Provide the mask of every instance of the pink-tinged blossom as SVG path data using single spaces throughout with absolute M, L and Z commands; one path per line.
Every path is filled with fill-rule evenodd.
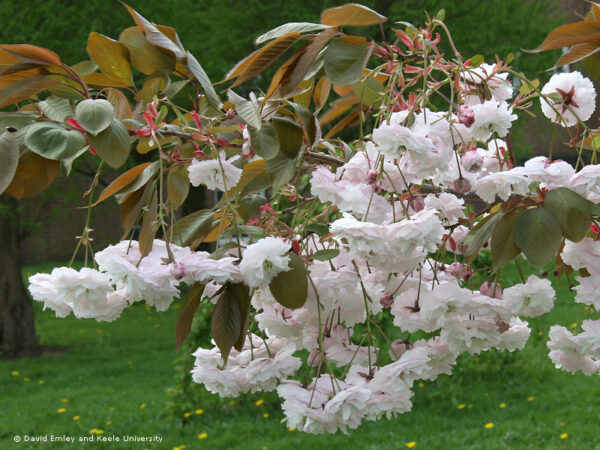
M 553 308 L 556 295 L 550 281 L 546 279 L 541 279 L 534 275 L 530 275 L 525 284 L 524 282 L 505 289 L 503 295 L 504 301 L 512 311 L 514 315 L 530 317 L 538 316 L 547 313 Z
M 531 181 L 528 177 L 526 172 L 521 166 L 507 171 L 492 173 L 481 178 L 477 182 L 474 191 L 480 198 L 489 203 L 493 203 L 497 196 L 505 202 L 513 194 L 524 195 L 530 192 L 529 186 Z
M 530 336 L 531 330 L 528 326 L 527 322 L 522 320 L 517 317 L 513 317 L 508 324 L 508 328 L 500 334 L 501 342 L 495 347 L 501 350 L 506 350 L 511 352 L 515 350 L 522 350 L 526 344 Z
M 225 151 L 221 151 L 218 156 L 218 159 L 212 159 L 200 161 L 194 159 L 188 169 L 190 182 L 194 186 L 198 186 L 203 183 L 209 190 L 217 190 L 225 191 L 234 188 L 237 184 L 243 171 L 232 163 L 239 159 L 239 155 L 226 159 Z
M 488 100 L 481 104 L 473 105 L 472 108 L 476 119 L 471 127 L 471 132 L 474 139 L 481 141 L 487 141 L 494 133 L 499 137 L 504 137 L 508 133 L 513 121 L 518 118 L 516 114 L 513 114 L 507 103 L 504 102 L 500 103 L 495 100 Z
M 441 338 L 448 343 L 450 350 L 456 353 L 468 352 L 471 354 L 477 354 L 481 352 L 497 346 L 501 343 L 501 336 L 495 320 L 487 317 L 473 317 L 469 315 L 455 313 L 451 313 L 447 315 L 445 323 L 440 335 Z
M 283 239 L 275 237 L 266 237 L 247 247 L 244 252 L 242 260 L 239 265 L 241 274 L 246 284 L 251 288 L 255 288 L 269 283 L 277 274 L 290 270 L 289 263 L 290 259 L 289 252 L 291 244 Z
M 272 338 L 267 340 L 268 350 L 262 339 L 252 334 L 252 349 L 248 337 L 241 352 L 234 349 L 231 350 L 226 366 L 222 368 L 222 356 L 218 348 L 208 349 L 200 348 L 192 355 L 197 358 L 191 376 L 196 383 L 204 384 L 209 391 L 218 394 L 223 397 L 236 397 L 242 393 L 274 390 L 279 382 L 296 372 L 301 365 L 301 360 L 293 355 L 295 351 L 295 346 L 283 339 Z
M 588 120 L 591 116 L 595 109 L 595 103 L 596 93 L 592 81 L 584 76 L 580 72 L 576 72 L 554 74 L 543 88 L 541 92 L 547 99 L 540 98 L 541 106 L 543 114 L 552 121 L 566 127 L 572 126 L 578 123 L 578 119 L 582 121 Z M 556 96 L 556 98 L 550 98 L 549 95 Z
M 576 280 L 580 283 L 575 287 L 576 293 L 574 301 L 578 303 L 594 306 L 597 311 L 600 311 L 600 278 L 596 275 L 587 277 L 577 276 Z
M 525 162 L 524 167 L 530 180 L 539 182 L 540 186 L 551 190 L 560 187 L 568 186 L 571 179 L 575 173 L 575 169 L 567 162 L 559 160 L 555 161 L 550 161 L 547 157 L 539 156 L 531 159 Z
M 112 321 L 119 317 L 122 311 L 128 304 L 120 293 L 115 293 L 108 275 L 93 269 L 84 268 L 79 271 L 65 267 L 54 268 L 51 274 L 36 274 L 29 278 L 29 290 L 34 299 L 44 303 L 44 309 L 49 308 L 56 312 L 57 317 L 65 317 L 72 311 L 77 318 L 93 318 L 99 321 Z
M 464 200 L 457 197 L 450 193 L 442 193 L 438 194 L 430 194 L 426 196 L 424 202 L 426 208 L 437 211 L 439 217 L 445 225 L 452 225 L 458 223 L 458 220 L 465 217 L 464 208 Z
M 461 73 L 460 87 L 461 89 L 464 103 L 468 105 L 474 105 L 482 103 L 487 99 L 492 98 L 499 102 L 505 101 L 511 98 L 513 94 L 513 89 L 511 84 L 508 80 L 508 72 L 495 72 L 496 66 L 491 64 L 483 63 L 479 67 L 467 70 Z
M 566 240 L 561 255 L 563 262 L 576 270 L 585 268 L 591 274 L 596 277 L 600 276 L 600 241 L 597 241 L 592 238 L 587 237 L 576 243 L 568 240 Z
M 463 168 L 469 172 L 479 172 L 483 166 L 484 162 L 484 158 L 481 154 L 474 150 L 468 150 L 461 158 L 461 164 Z
M 569 179 L 568 187 L 591 201 L 596 203 L 600 202 L 600 165 L 587 165 Z
M 326 168 L 321 166 L 313 171 L 310 183 L 311 185 L 311 193 L 316 196 L 324 203 L 330 202 L 342 211 L 352 212 L 361 215 L 366 215 L 368 209 L 368 220 L 380 222 L 383 221 L 391 210 L 391 207 L 383 197 L 374 193 L 373 187 L 366 182 L 362 183 L 347 181 L 343 179 L 336 179 L 336 175 Z
M 429 363 L 430 371 L 424 375 L 422 379 L 432 381 L 436 379 L 439 375 L 444 374 L 450 375 L 452 372 L 452 367 L 455 365 L 458 354 L 452 351 L 447 343 L 441 337 L 437 336 L 427 340 L 423 339 L 419 340 L 414 343 L 414 348 L 425 348 L 429 359 Z
M 581 335 L 575 336 L 564 327 L 555 325 L 550 328 L 549 334 L 550 340 L 546 343 L 550 351 L 549 356 L 556 368 L 568 371 L 574 374 L 580 370 L 586 375 L 592 375 L 599 372 L 600 367 L 600 363 L 584 353 L 579 337 Z

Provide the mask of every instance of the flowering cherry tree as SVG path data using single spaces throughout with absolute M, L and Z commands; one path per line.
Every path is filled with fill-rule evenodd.
M 586 306 L 580 334 L 555 325 L 550 329 L 549 356 L 558 369 L 594 375 L 600 371 L 600 321 L 592 319 L 600 307 L 599 176 L 596 131 L 585 124 L 595 109 L 595 91 L 591 81 L 578 72 L 555 74 L 544 87 L 512 69 L 510 60 L 485 63 L 479 55 L 466 60 L 455 47 L 440 13 L 419 28 L 400 21 L 392 26 L 393 41 L 378 43 L 342 32 L 345 26 L 382 25 L 388 19 L 362 5 L 350 4 L 323 11 L 320 23 L 287 23 L 255 39 L 259 49 L 237 64 L 224 78 L 230 83 L 224 104 L 195 57 L 185 50 L 174 29 L 153 24 L 129 7 L 137 26 L 124 30 L 118 41 L 93 33 L 87 45 L 91 60 L 69 68 L 50 50 L 24 45 L 3 45 L 0 51 L 5 70 L 0 80 L 16 88 L 4 96 L 2 106 L 18 104 L 17 111 L 2 113 L 1 118 L 13 128 L 0 137 L 0 188 L 18 197 L 36 194 L 52 180 L 51 167 L 66 166 L 88 151 L 97 156 L 98 172 L 86 194 L 89 209 L 113 196 L 120 205 L 124 240 L 105 249 L 93 249 L 89 219 L 78 244 L 88 266 L 78 271 L 67 266 L 30 277 L 30 293 L 58 316 L 113 321 L 134 302 L 143 302 L 163 312 L 189 287 L 175 330 L 178 347 L 189 333 L 193 314 L 201 302 L 214 303 L 211 326 L 214 348 L 198 348 L 192 378 L 211 392 L 229 398 L 248 392 L 277 390 L 289 426 L 312 434 L 357 428 L 362 422 L 412 410 L 413 383 L 451 373 L 460 353 L 476 354 L 494 348 L 511 352 L 525 347 L 531 331 L 525 318 L 548 314 L 557 299 L 546 270 L 576 278 L 575 301 Z M 539 106 L 546 118 L 569 131 L 577 165 L 539 155 L 518 166 L 509 134 L 518 112 Z M 182 217 L 177 213 L 192 184 L 220 193 L 213 207 Z M 268 90 L 241 97 L 234 88 L 257 76 L 284 54 L 289 56 L 274 73 Z M 103 166 L 124 167 L 133 144 L 146 161 L 125 171 L 100 194 L 96 182 Z M 511 265 L 521 273 L 521 283 L 506 287 L 502 274 Z M 132 83 L 131 66 L 148 76 L 139 90 Z M 172 100 L 178 92 L 188 93 L 191 104 L 185 108 Z M 355 124 L 358 138 L 341 140 L 340 132 Z M 212 252 L 196 250 L 204 242 L 214 243 Z M 439 48 L 446 42 L 452 50 L 447 57 Z M 41 100 L 39 94 L 49 88 L 51 95 Z

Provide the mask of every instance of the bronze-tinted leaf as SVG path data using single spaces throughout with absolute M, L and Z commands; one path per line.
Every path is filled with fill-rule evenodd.
M 595 40 L 600 40 L 600 23 L 590 22 L 578 22 L 564 25 L 558 27 L 551 32 L 537 49 L 539 51 L 557 49 L 584 43 L 588 43 Z
M 146 201 L 145 210 L 143 213 L 142 224 L 139 235 L 139 246 L 142 257 L 146 256 L 152 249 L 155 236 L 157 230 L 158 204 L 156 182 L 155 182 L 150 194 L 150 198 Z
M 196 240 L 203 240 L 212 229 L 213 221 L 215 214 L 210 210 L 201 210 L 195 212 L 180 219 L 176 222 L 171 231 L 171 240 L 174 244 L 184 246 Z
M 231 87 L 232 88 L 237 86 L 254 77 L 263 71 L 282 55 L 285 51 L 301 37 L 300 33 L 290 33 L 276 39 L 270 43 L 245 58 L 236 65 L 227 75 L 225 79 L 228 80 L 237 77 L 237 79 Z
M 120 78 L 116 78 L 106 74 L 94 72 L 81 76 L 82 80 L 87 84 L 91 86 L 100 88 L 109 87 L 119 87 L 123 88 L 131 86 L 131 82 L 124 80 Z
M 24 62 L 32 63 L 42 65 L 61 66 L 62 63 L 58 55 L 52 51 L 41 47 L 25 44 L 18 44 L 14 45 L 0 45 L 0 50 L 1 50 L 19 59 Z
M 101 71 L 108 75 L 131 84 L 131 67 L 129 61 L 129 50 L 121 43 L 93 31 L 88 38 L 87 51 L 91 59 L 97 64 Z
M 112 88 L 106 89 L 107 99 L 113 106 L 116 118 L 120 121 L 132 118 L 132 112 L 130 104 L 125 95 L 120 90 Z
M 139 218 L 146 200 L 146 195 L 151 185 L 147 185 L 146 188 L 141 188 L 127 195 L 121 205 L 120 215 L 121 223 L 123 230 L 123 239 L 125 239 L 133 227 L 137 222 Z
M 57 84 L 57 81 L 45 76 L 38 76 L 36 77 L 24 79 L 8 86 L 0 89 L 0 108 L 14 104 L 20 101 L 25 100 Z
M 240 337 L 243 322 L 240 304 L 238 298 L 231 289 L 227 286 L 226 290 L 219 298 L 212 312 L 211 325 L 211 330 L 214 341 L 221 352 L 224 364 L 226 364 L 231 348 L 237 343 Z
M 569 64 L 573 64 L 582 60 L 587 57 L 591 56 L 600 51 L 600 41 L 595 41 L 592 43 L 579 44 L 570 48 L 567 52 L 562 55 L 556 63 L 554 67 L 560 67 Z
M 360 80 L 371 53 L 371 47 L 365 38 L 354 36 L 345 36 L 332 40 L 328 45 L 324 55 L 324 66 L 325 72 L 332 82 L 339 85 L 354 84 Z
M 117 193 L 134 181 L 146 168 L 153 163 L 147 162 L 135 167 L 127 171 L 121 175 L 108 186 L 104 190 L 94 205 L 98 204 L 111 196 Z
M 119 37 L 119 41 L 126 46 L 129 51 L 131 64 L 141 72 L 147 75 L 149 75 L 156 71 L 165 69 L 171 71 L 175 68 L 176 61 L 174 57 L 160 50 L 149 42 L 141 29 L 137 27 L 131 27 L 124 30 Z
M 205 286 L 204 284 L 198 283 L 194 283 L 181 308 L 177 321 L 175 332 L 176 349 L 179 351 L 183 343 L 189 334 L 192 325 L 194 314 L 200 303 Z
M 387 21 L 386 17 L 367 7 L 359 4 L 350 3 L 342 6 L 326 9 L 321 16 L 321 23 L 332 26 L 345 26 L 343 25 L 357 26 L 376 25 Z
M 21 155 L 15 174 L 6 191 L 13 196 L 20 199 L 32 197 L 40 193 L 44 190 L 54 181 L 60 170 L 60 162 L 47 159 L 33 152 L 27 151 Z

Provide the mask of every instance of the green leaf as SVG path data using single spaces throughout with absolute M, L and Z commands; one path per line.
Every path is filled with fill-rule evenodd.
M 201 300 L 205 285 L 200 283 L 195 283 L 191 289 L 182 306 L 178 317 L 175 331 L 176 349 L 179 351 L 183 343 L 189 334 L 193 320 L 193 316 L 199 305 Z
M 516 224 L 514 239 L 516 244 L 524 253 L 528 260 L 534 267 L 541 268 L 553 259 L 561 244 L 562 238 L 560 223 L 554 214 L 549 210 L 542 207 L 527 210 L 519 219 Z
M 161 93 L 170 99 L 171 99 L 177 95 L 189 82 L 189 80 L 179 80 L 181 81 L 172 82 L 165 88 L 163 89 Z
M 96 136 L 89 136 L 89 140 L 91 145 L 101 158 L 110 166 L 115 169 L 121 167 L 126 161 L 129 155 L 131 141 L 127 130 L 122 123 L 114 119 L 108 127 Z
M 291 159 L 295 158 L 298 154 L 303 144 L 303 134 L 302 127 L 294 121 L 287 118 L 277 117 L 273 117 L 273 126 L 276 132 L 280 150 L 285 156 Z
M 50 122 L 39 122 L 29 127 L 25 136 L 25 145 L 34 152 L 48 159 L 57 160 L 68 158 L 76 154 L 86 143 L 85 139 L 79 131 L 69 130 L 58 124 Z
M 368 45 L 367 40 L 361 37 L 349 36 L 335 39 L 330 42 L 325 51 L 324 58 L 324 68 L 327 75 L 334 84 L 345 85 L 357 83 L 361 78 L 371 53 L 371 46 Z
M 194 76 L 200 83 L 204 91 L 209 102 L 214 106 L 218 108 L 222 105 L 219 98 L 206 73 L 194 56 L 188 51 L 187 54 L 187 67 Z
M 279 153 L 280 147 L 278 137 L 275 128 L 271 122 L 267 122 L 265 121 L 258 131 L 255 127 L 248 127 L 251 139 L 251 146 L 255 153 L 266 160 L 276 157 Z
M 258 130 L 261 128 L 262 120 L 259 109 L 254 102 L 245 99 L 231 90 L 227 91 L 228 100 L 234 104 L 237 113 L 248 125 Z
M 172 242 L 178 245 L 185 246 L 192 242 L 200 239 L 207 235 L 211 232 L 214 217 L 214 213 L 210 210 L 200 210 L 182 218 L 175 223 L 172 230 Z
M 190 185 L 187 168 L 184 166 L 179 166 L 169 170 L 167 181 L 168 198 L 173 208 L 179 208 L 188 196 Z
M 229 285 L 228 290 L 231 296 L 237 299 L 241 317 L 240 332 L 238 339 L 234 345 L 237 351 L 241 351 L 245 342 L 247 330 L 248 329 L 250 302 L 251 301 L 248 287 L 241 283 Z
M 369 106 L 374 106 L 378 107 L 381 103 L 385 89 L 382 83 L 373 77 L 369 77 L 364 81 L 352 85 L 352 91 L 359 100 L 361 104 Z
M 151 189 L 151 193 L 146 202 L 145 209 L 142 220 L 142 224 L 139 235 L 139 246 L 142 257 L 148 255 L 152 249 L 157 229 L 157 215 L 158 217 L 157 209 L 158 205 L 157 190 L 157 182 L 155 181 Z
M 270 290 L 275 299 L 283 306 L 290 309 L 296 309 L 302 307 L 306 301 L 307 297 L 308 284 L 307 271 L 303 261 L 301 257 L 294 253 L 289 254 L 290 259 L 289 264 L 290 270 L 280 273 L 274 277 L 269 285 Z
M 68 117 L 73 116 L 74 112 L 71 103 L 68 99 L 54 96 L 51 96 L 40 102 L 37 104 L 45 116 L 54 121 L 58 122 L 62 122 Z
M 285 35 L 291 33 L 300 33 L 324 30 L 331 27 L 327 25 L 302 22 L 292 22 L 280 26 L 261 35 L 255 39 L 255 44 L 258 45 L 268 41 Z
M 480 66 L 485 60 L 484 56 L 479 54 L 475 55 L 470 59 L 470 61 L 469 66 L 475 68 Z
M 296 167 L 296 160 L 292 160 L 280 153 L 276 157 L 266 161 L 266 169 L 269 176 L 269 180 L 274 190 L 278 189 L 292 179 L 295 173 Z M 250 183 L 243 189 L 245 193 L 248 189 Z
M 115 116 L 114 108 L 111 103 L 103 99 L 87 99 L 78 103 L 75 110 L 75 116 L 80 125 L 88 132 L 95 136 L 102 131 L 109 127 Z
M 464 254 L 469 262 L 473 260 L 481 248 L 489 239 L 496 224 L 500 221 L 504 214 L 502 211 L 498 211 L 498 212 L 491 214 L 484 218 L 476 225 L 472 228 L 464 240 L 465 250 Z
M 515 243 L 514 238 L 515 227 L 517 222 L 521 216 L 526 210 L 523 208 L 518 208 L 504 215 L 494 228 L 492 233 L 491 242 L 491 251 L 494 271 L 497 271 L 504 263 L 509 261 L 519 255 L 521 251 Z
M 267 203 L 267 200 L 264 196 L 255 194 L 251 194 L 241 198 L 238 203 L 238 211 L 244 220 L 247 221 L 251 219 L 256 218 L 260 216 L 260 212 L 259 208 Z
M 226 364 L 231 348 L 238 342 L 244 322 L 242 315 L 242 309 L 236 293 L 227 286 L 226 290 L 219 298 L 212 312 L 211 325 L 211 330 L 213 338 L 222 355 L 224 365 Z
M 592 218 L 592 204 L 585 198 L 570 189 L 564 187 L 560 187 L 548 192 L 545 197 L 544 206 L 553 213 L 559 221 L 563 236 L 572 241 L 577 242 L 584 238 L 589 230 Z
M 19 130 L 33 123 L 39 116 L 38 114 L 31 112 L 0 112 L 0 132 L 6 131 L 6 128 L 11 127 Z
M 311 257 L 315 260 L 324 261 L 330 260 L 336 257 L 341 253 L 338 249 L 323 249 L 325 250 L 320 250 L 316 252 Z
M 0 134 L 0 195 L 4 192 L 11 182 L 16 172 L 19 160 L 19 148 L 14 138 L 11 133 L 7 132 Z

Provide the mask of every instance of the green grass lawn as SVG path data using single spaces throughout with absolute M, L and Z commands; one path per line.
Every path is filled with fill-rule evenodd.
M 176 384 L 174 334 L 177 306 L 159 314 L 140 303 L 126 310 L 120 319 L 112 323 L 98 323 L 93 320 L 57 319 L 51 311 L 44 312 L 36 305 L 38 333 L 44 345 L 69 347 L 62 356 L 0 362 L 0 449 L 51 448 L 172 448 L 185 445 L 189 449 L 291 449 L 407 448 L 407 442 L 419 449 L 581 449 L 600 448 L 600 378 L 569 374 L 555 369 L 548 358 L 545 343 L 549 327 L 555 322 L 570 327 L 578 320 L 580 306 L 573 304 L 565 283 L 559 283 L 557 307 L 548 316 L 532 320 L 532 338 L 523 352 L 494 352 L 462 357 L 453 375 L 440 377 L 437 382 L 416 385 L 413 412 L 388 421 L 368 422 L 347 434 L 312 436 L 289 430 L 281 422 L 283 417 L 275 394 L 253 395 L 231 400 L 212 396 L 197 385 L 196 404 L 176 416 L 167 405 L 170 399 L 166 389 Z M 162 443 L 34 443 L 14 442 L 14 435 L 87 437 L 162 436 Z M 27 272 L 50 271 L 51 265 L 28 267 Z M 101 435 L 89 434 L 94 429 L 103 431 Z

